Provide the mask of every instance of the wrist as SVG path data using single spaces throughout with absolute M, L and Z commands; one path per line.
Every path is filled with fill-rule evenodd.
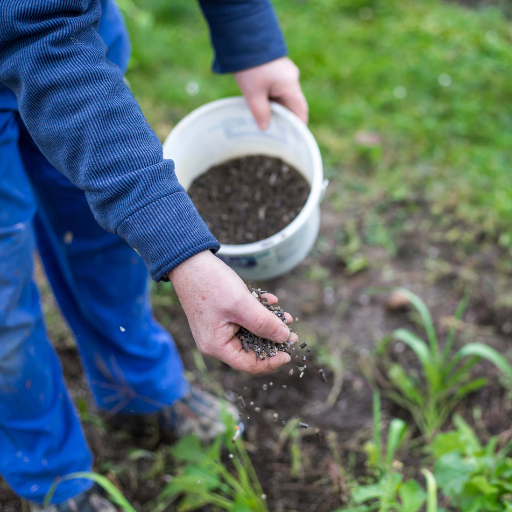
M 210 250 L 206 250 L 196 254 L 183 262 L 168 273 L 167 277 L 172 283 L 175 288 L 180 286 L 181 282 L 185 280 L 189 276 L 196 273 L 201 269 L 208 265 L 212 258 L 216 258 Z

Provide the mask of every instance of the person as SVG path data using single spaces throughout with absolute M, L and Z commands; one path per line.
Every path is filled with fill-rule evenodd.
M 188 386 L 179 355 L 170 335 L 153 319 L 149 298 L 147 272 L 155 281 L 170 280 L 186 313 L 198 350 L 237 369 L 254 374 L 273 370 L 291 359 L 285 352 L 263 361 L 242 349 L 235 335 L 240 325 L 275 342 L 296 341 L 296 336 L 250 294 L 242 280 L 213 254 L 220 248 L 175 177 L 173 161 L 163 159 L 161 145 L 122 78 L 129 60 L 129 42 L 121 14 L 113 0 L 1 0 L 0 5 L 0 474 L 18 495 L 30 501 L 32 510 L 96 512 L 113 510 L 88 480 L 76 479 L 60 482 L 48 508 L 40 508 L 45 496 L 56 477 L 91 469 L 92 458 L 76 413 L 64 384 L 59 359 L 48 341 L 33 273 L 33 255 L 36 245 L 57 301 L 73 332 L 97 407 L 111 414 L 143 415 L 160 412 L 177 435 L 193 431 L 207 438 L 216 433 L 218 404 L 212 396 Z M 270 0 L 199 0 L 208 23 L 215 52 L 213 70 L 218 73 L 233 73 L 261 130 L 267 127 L 270 117 L 269 98 L 284 104 L 307 123 L 307 103 L 300 89 L 298 68 L 286 57 L 286 47 Z

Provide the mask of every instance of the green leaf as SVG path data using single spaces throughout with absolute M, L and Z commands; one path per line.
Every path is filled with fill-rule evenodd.
M 456 321 L 453 325 L 450 326 L 447 336 L 445 344 L 443 348 L 443 359 L 447 360 L 451 351 L 455 338 L 457 330 L 457 321 L 462 319 L 463 316 L 469 302 L 470 296 L 467 292 L 459 303 L 455 313 L 454 318 Z
M 436 435 L 431 445 L 432 453 L 436 459 L 447 453 L 454 451 L 462 453 L 466 452 L 465 451 L 465 440 L 461 435 L 459 431 L 455 430 L 449 432 Z
M 444 376 L 444 385 L 446 393 L 444 394 L 450 394 L 452 386 L 456 386 L 467 381 L 470 377 L 470 371 L 481 359 L 480 357 L 474 356 L 465 361 L 457 370 L 451 373 L 458 363 L 455 358 L 445 367 L 443 372 Z
M 438 343 L 434 325 L 429 311 L 422 299 L 412 292 L 403 288 L 398 288 L 397 291 L 408 299 L 418 312 L 422 320 L 426 332 L 430 347 L 434 354 L 436 360 L 439 352 L 438 347 Z
M 403 420 L 395 418 L 391 421 L 388 433 L 386 452 L 386 465 L 389 471 L 391 468 L 392 463 L 396 451 L 403 442 L 405 435 L 407 431 L 407 424 Z
M 383 469 L 382 464 L 382 438 L 381 411 L 381 407 L 380 394 L 376 389 L 373 393 L 373 426 L 374 448 L 374 453 L 376 457 L 376 461 L 375 462 L 378 468 L 381 470 Z
M 238 494 L 235 498 L 233 505 L 229 509 L 230 512 L 253 512 L 256 510 L 255 509 L 252 503 L 250 502 L 244 497 Z
M 402 485 L 399 490 L 398 493 L 402 503 L 402 507 L 401 512 L 417 512 L 422 506 L 425 501 L 426 497 L 426 493 L 421 486 L 416 480 L 412 479 Z
M 453 422 L 457 428 L 463 447 L 460 453 L 467 454 L 473 454 L 477 452 L 482 450 L 482 446 L 476 435 L 469 425 L 459 414 L 455 414 L 453 418 Z
M 394 331 L 393 336 L 397 339 L 405 343 L 414 351 L 418 358 L 424 368 L 430 364 L 431 354 L 429 349 L 426 343 L 417 336 L 409 331 L 405 329 L 398 329 Z
M 486 477 L 482 475 L 478 475 L 471 478 L 469 483 L 485 495 L 496 495 L 498 492 L 498 487 L 491 485 Z
M 486 345 L 479 343 L 470 343 L 461 348 L 457 353 L 455 357 L 461 358 L 468 356 L 478 356 L 488 360 L 500 369 L 512 383 L 512 367 L 504 357 L 494 349 Z
M 177 512 L 186 512 L 191 511 L 198 510 L 211 503 L 211 496 L 207 493 L 196 494 L 188 493 L 180 500 L 176 509 Z
M 76 479 L 87 479 L 95 482 L 103 488 L 108 494 L 112 502 L 122 508 L 126 512 L 136 512 L 136 510 L 134 509 L 123 495 L 112 482 L 102 475 L 92 472 L 76 472 L 67 475 L 57 480 L 53 483 L 46 496 L 44 502 L 44 506 L 49 504 L 57 486 L 64 481 Z
M 426 512 L 438 512 L 437 507 L 437 486 L 436 479 L 430 471 L 426 469 L 422 469 L 421 472 L 425 476 L 427 487 L 427 501 Z
M 483 377 L 475 379 L 462 387 L 456 390 L 455 397 L 459 400 L 465 396 L 483 387 L 487 384 L 488 380 Z
M 435 477 L 440 487 L 445 494 L 453 498 L 461 494 L 465 485 L 469 479 L 474 469 L 474 465 L 467 464 L 459 453 L 452 451 L 442 456 L 435 462 L 434 469 Z
M 381 485 L 381 481 L 379 483 L 371 485 L 365 486 L 360 486 L 355 489 L 352 494 L 353 499 L 355 503 L 360 504 L 371 499 L 378 498 L 382 498 L 386 493 L 386 489 Z
M 389 378 L 402 393 L 406 397 L 415 404 L 420 406 L 424 404 L 424 396 L 420 387 L 413 378 L 410 377 L 402 366 L 398 364 L 392 364 L 388 371 Z
M 202 446 L 197 436 L 193 435 L 187 435 L 178 440 L 170 449 L 171 454 L 177 459 L 184 462 L 201 462 L 206 456 L 206 450 Z

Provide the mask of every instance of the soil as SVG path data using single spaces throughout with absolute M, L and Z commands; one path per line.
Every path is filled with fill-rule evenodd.
M 204 358 L 208 370 L 200 369 L 187 321 L 176 297 L 164 284 L 158 285 L 154 299 L 155 314 L 161 323 L 171 331 L 182 356 L 188 379 L 215 393 L 221 385 L 227 396 L 240 406 L 237 396 L 243 396 L 246 407 L 243 411 L 247 428 L 244 438 L 272 512 L 331 512 L 342 506 L 346 498 L 345 483 L 336 466 L 333 449 L 339 452 L 348 473 L 363 479 L 367 473 L 363 446 L 372 433 L 372 389 L 365 372 L 376 344 L 397 327 L 407 327 L 423 335 L 410 310 L 389 294 L 368 294 L 368 288 L 403 286 L 420 295 L 430 308 L 442 341 L 446 333 L 449 319 L 467 288 L 471 286 L 472 299 L 459 330 L 458 343 L 481 340 L 511 358 L 512 336 L 511 307 L 498 306 L 497 289 L 511 290 L 512 270 L 503 263 L 507 260 L 493 241 L 483 239 L 472 249 L 445 241 L 444 234 L 455 229 L 430 214 L 428 204 L 395 205 L 381 215 L 381 221 L 391 226 L 404 210 L 411 211 L 395 240 L 397 254 L 391 257 L 380 247 L 364 244 L 360 249 L 371 263 L 367 269 L 351 275 L 337 248 L 339 233 L 355 222 L 361 236 L 367 227 L 363 209 L 336 211 L 328 197 L 323 206 L 321 231 L 316 247 L 305 262 L 287 275 L 269 282 L 250 284 L 273 291 L 279 298 L 281 306 L 299 320 L 292 324 L 302 343 L 307 340 L 310 351 L 303 379 L 297 370 L 304 350 L 293 346 L 291 363 L 269 376 L 251 376 L 238 372 L 211 358 Z M 87 438 L 95 457 L 95 468 L 119 486 L 138 511 L 148 512 L 147 504 L 163 489 L 174 470 L 174 462 L 156 424 L 150 421 L 137 431 L 116 430 L 96 415 L 81 368 L 78 355 L 63 321 L 57 321 L 54 300 L 39 274 L 43 290 L 43 301 L 51 336 L 58 351 L 71 395 L 79 406 Z M 501 386 L 495 367 L 482 361 L 476 370 L 476 375 L 486 375 L 490 384 L 464 400 L 457 408 L 485 442 L 491 435 L 508 434 L 512 420 L 512 403 Z M 418 469 L 429 464 L 420 448 L 406 447 L 396 455 L 404 465 L 405 477 L 418 476 Z M 282 440 L 283 423 L 295 419 L 308 424 L 308 429 L 297 428 L 301 458 L 293 465 L 291 440 Z M 23 505 L 0 479 L 0 511 L 20 512 Z M 413 371 L 416 367 L 414 357 L 399 344 L 393 344 L 389 356 Z M 383 416 L 385 425 L 394 417 L 411 420 L 406 411 L 383 399 Z M 134 457 L 135 447 L 150 451 Z M 320 369 L 324 370 L 328 382 L 322 381 Z
M 268 238 L 285 228 L 299 214 L 306 202 L 310 191 L 310 186 L 300 172 L 280 159 L 262 155 L 251 155 L 228 161 L 213 167 L 194 180 L 188 192 L 199 212 L 213 234 L 221 244 L 247 244 Z

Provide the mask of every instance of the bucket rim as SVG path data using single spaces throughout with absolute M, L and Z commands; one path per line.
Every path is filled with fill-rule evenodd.
M 293 221 L 284 228 L 270 237 L 247 244 L 222 244 L 217 254 L 221 256 L 236 257 L 247 257 L 272 248 L 291 237 L 307 222 L 313 211 L 321 202 L 325 189 L 322 159 L 318 145 L 313 135 L 307 126 L 295 114 L 285 107 L 271 100 L 270 105 L 272 114 L 283 118 L 297 129 L 307 147 L 312 159 L 313 169 L 310 192 L 307 200 L 301 211 Z M 215 100 L 195 109 L 181 120 L 173 129 L 164 143 L 163 147 L 169 146 L 182 130 L 202 116 L 213 110 L 220 109 L 230 106 L 241 106 L 249 110 L 247 103 L 243 97 L 239 96 Z

